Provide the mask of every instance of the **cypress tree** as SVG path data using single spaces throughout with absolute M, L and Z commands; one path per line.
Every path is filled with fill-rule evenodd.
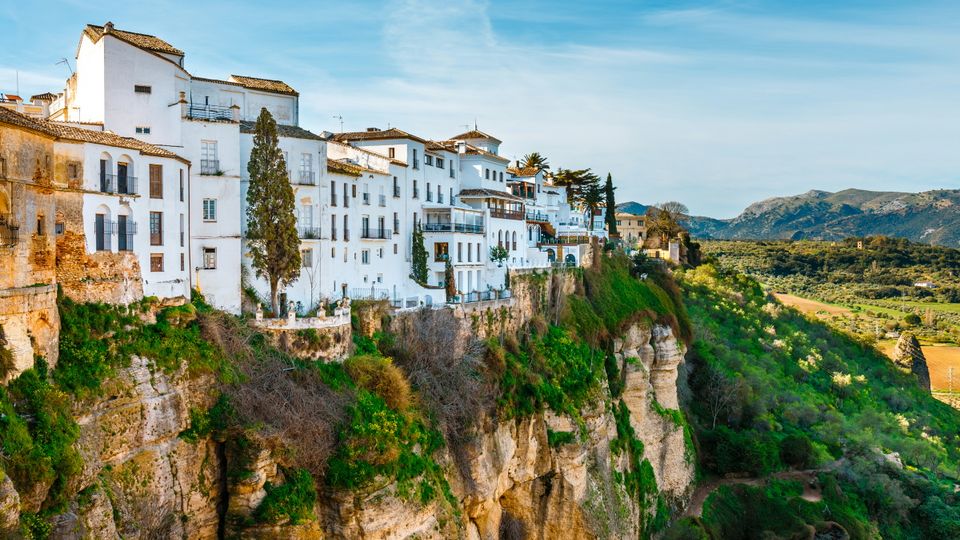
M 428 280 L 427 253 L 424 243 L 424 236 L 418 222 L 414 227 L 412 243 L 412 276 L 415 281 L 425 286 Z
M 257 276 L 269 281 L 272 311 L 275 315 L 279 315 L 278 296 L 279 288 L 284 287 L 299 276 L 301 263 L 300 244 L 296 228 L 295 199 L 283 154 L 278 145 L 277 124 L 266 108 L 262 109 L 255 126 L 254 145 L 248 166 L 250 181 L 246 199 L 247 235 L 247 249 Z
M 448 301 L 452 298 L 457 295 L 457 285 L 455 280 L 454 269 L 448 258 L 445 264 L 445 270 L 444 274 L 445 280 L 445 290 Z
M 618 233 L 616 223 L 616 205 L 614 192 L 616 188 L 613 185 L 611 173 L 608 173 L 604 189 L 606 213 L 605 218 L 609 234 L 611 238 L 617 237 Z

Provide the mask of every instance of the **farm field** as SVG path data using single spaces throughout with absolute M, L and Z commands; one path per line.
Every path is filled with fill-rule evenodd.
M 803 313 L 814 315 L 825 313 L 831 315 L 842 315 L 851 314 L 850 310 L 844 307 L 828 304 L 805 298 L 785 293 L 774 293 L 774 296 L 783 304 L 796 308 Z

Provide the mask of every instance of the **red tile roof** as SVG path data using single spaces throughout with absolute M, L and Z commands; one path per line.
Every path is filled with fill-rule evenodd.
M 108 33 L 139 48 L 159 53 L 163 53 L 183 56 L 184 52 L 174 47 L 164 40 L 152 35 L 133 32 L 113 28 L 113 24 L 109 22 L 102 26 L 88 24 L 84 31 L 95 43 L 104 35 Z
M 334 139 L 338 141 L 377 140 L 396 139 L 407 139 L 426 144 L 430 141 L 426 140 L 396 128 L 390 128 L 385 130 L 378 129 L 356 132 L 350 132 L 338 133 L 334 135 Z
M 230 75 L 231 81 L 235 82 L 248 89 L 258 90 L 296 96 L 300 96 L 297 91 L 283 81 L 238 75 Z
M 500 144 L 502 141 L 495 137 L 479 130 L 475 129 L 451 137 L 451 139 L 456 140 L 461 140 L 482 139 L 494 141 Z

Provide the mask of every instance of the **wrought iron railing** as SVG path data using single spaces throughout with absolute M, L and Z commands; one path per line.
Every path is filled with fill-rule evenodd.
M 427 223 L 422 225 L 424 232 L 456 232 L 482 234 L 484 233 L 484 226 L 480 224 L 454 223 Z
M 218 120 L 233 121 L 233 113 L 230 107 L 204 104 L 194 104 L 190 103 L 188 107 L 188 118 L 207 120 Z
M 351 299 L 369 299 L 376 300 L 389 299 L 391 296 L 391 291 L 386 288 L 378 288 L 374 286 L 369 287 L 353 288 L 348 290 L 348 294 Z
M 221 173 L 219 166 L 219 160 L 213 159 L 200 159 L 200 175 L 217 175 Z
M 19 225 L 14 222 L 12 216 L 9 214 L 0 214 L 0 247 L 4 247 L 6 248 L 15 246 L 19 240 Z
M 304 239 L 320 239 L 321 231 L 321 227 L 307 226 L 297 226 L 299 238 Z
M 395 185 L 394 187 L 393 185 L 393 197 L 398 198 L 402 195 L 400 193 L 400 189 L 399 185 Z
M 363 193 L 362 194 L 362 204 L 365 205 L 370 205 L 370 194 L 366 192 L 365 192 Z
M 386 205 L 386 196 L 382 194 L 378 195 L 378 203 L 380 207 L 385 207 Z
M 316 185 L 316 181 L 314 172 L 309 170 L 299 170 L 299 185 Z
M 361 239 L 392 239 L 392 233 L 390 229 L 369 228 L 361 231 Z
M 530 221 L 534 221 L 545 222 L 549 221 L 549 215 L 538 211 L 529 211 L 529 209 L 526 213 L 526 220 Z

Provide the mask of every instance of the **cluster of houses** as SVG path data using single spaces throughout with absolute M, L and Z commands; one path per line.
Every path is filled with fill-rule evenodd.
M 187 71 L 184 52 L 158 37 L 118 29 L 109 23 L 84 27 L 76 51 L 76 69 L 62 91 L 32 96 L 29 101 L 8 94 L 0 100 L 0 264 L 25 269 L 3 278 L 0 289 L 28 288 L 36 279 L 38 250 L 83 268 L 76 280 L 126 282 L 130 299 L 140 295 L 162 298 L 189 297 L 191 288 L 201 290 L 210 304 L 235 314 L 252 294 L 267 299 L 270 287 L 252 270 L 244 248 L 247 167 L 254 139 L 254 122 L 264 108 L 275 118 L 295 198 L 302 263 L 301 277 L 284 289 L 284 301 L 303 313 L 339 297 L 388 299 L 398 306 L 475 301 L 504 288 L 507 270 L 579 264 L 591 236 L 606 237 L 602 210 L 591 214 L 570 205 L 566 188 L 553 185 L 548 171 L 523 167 L 500 155 L 500 139 L 476 129 L 434 140 L 394 128 L 335 133 L 300 128 L 299 92 L 282 81 L 239 75 L 221 79 L 202 78 Z M 428 255 L 429 281 L 421 284 L 411 278 L 414 226 L 420 227 Z M 444 289 L 446 263 L 452 265 L 457 295 L 448 299 Z M 635 225 L 631 234 L 643 239 L 642 218 L 628 216 Z M 507 257 L 490 258 L 495 245 L 504 248 Z M 116 275 L 138 267 L 139 276 Z

